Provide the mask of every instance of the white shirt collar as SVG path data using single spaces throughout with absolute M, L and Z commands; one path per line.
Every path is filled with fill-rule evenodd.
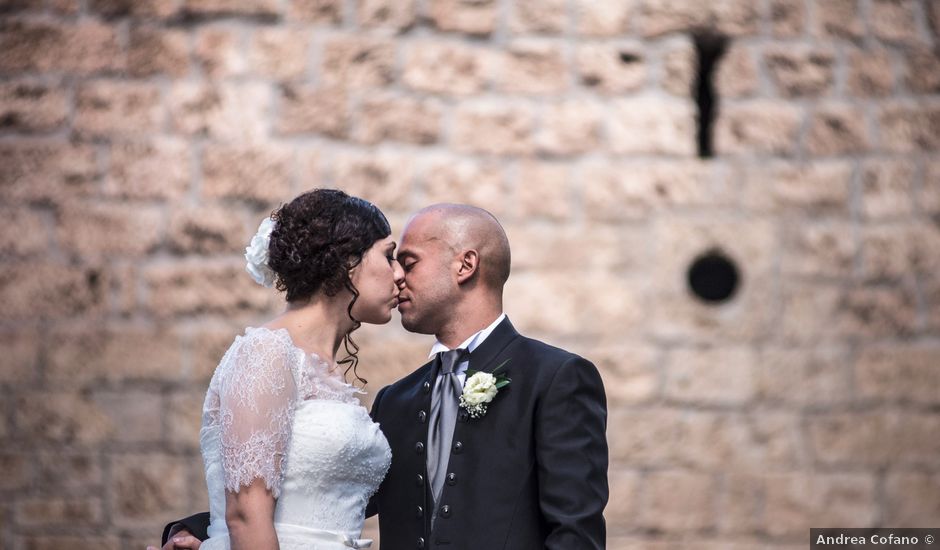
M 473 352 L 495 329 L 499 323 L 503 321 L 506 317 L 506 313 L 501 313 L 494 322 L 485 328 L 469 337 L 455 349 L 463 348 L 468 350 L 468 352 Z M 438 353 L 451 350 L 437 339 L 432 347 L 428 357 L 432 358 Z

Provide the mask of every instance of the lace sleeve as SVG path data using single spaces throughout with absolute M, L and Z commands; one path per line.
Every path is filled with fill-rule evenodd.
M 260 477 L 276 499 L 279 495 L 283 472 L 282 466 L 290 441 L 294 411 L 297 403 L 297 389 L 290 367 L 290 350 L 275 338 L 254 336 L 245 338 L 229 357 L 219 388 L 222 460 L 226 490 L 236 492 Z

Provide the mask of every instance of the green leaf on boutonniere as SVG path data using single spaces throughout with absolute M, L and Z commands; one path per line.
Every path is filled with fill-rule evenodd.
M 503 379 L 498 380 L 495 385 L 496 389 L 500 389 L 507 385 L 511 382 L 511 379 L 507 378 L 503 378 Z

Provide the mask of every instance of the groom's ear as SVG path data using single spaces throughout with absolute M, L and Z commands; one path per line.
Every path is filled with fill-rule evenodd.
M 479 255 L 477 251 L 473 249 L 469 249 L 462 252 L 459 258 L 460 262 L 457 274 L 457 281 L 461 284 L 472 278 L 479 268 Z

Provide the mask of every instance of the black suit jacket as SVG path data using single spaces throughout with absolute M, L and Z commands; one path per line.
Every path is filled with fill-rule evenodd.
M 394 455 L 390 469 L 368 511 L 379 514 L 381 549 L 385 550 L 427 549 L 468 550 L 601 549 L 605 547 L 605 525 L 602 513 L 608 500 L 606 422 L 606 401 L 602 381 L 595 367 L 582 357 L 520 335 L 506 318 L 470 356 L 469 370 L 489 372 L 507 360 L 502 370 L 513 382 L 499 391 L 483 417 L 474 419 L 461 410 L 456 424 L 445 483 L 432 530 L 430 518 L 432 506 L 426 468 L 427 423 L 432 385 L 437 377 L 435 361 L 430 362 L 403 379 L 381 390 L 373 402 L 372 417 L 380 424 Z
M 379 423 L 391 446 L 393 458 L 388 474 L 369 506 L 368 515 L 379 514 L 381 550 L 429 549 L 454 550 L 582 550 L 605 549 L 605 525 L 602 513 L 608 500 L 606 422 L 606 400 L 602 381 L 594 365 L 581 357 L 520 335 L 506 318 L 470 356 L 469 370 L 490 371 L 508 360 L 502 370 L 513 382 L 499 391 L 482 418 L 472 419 L 461 410 L 455 429 L 447 476 L 432 532 L 430 491 L 426 469 L 427 423 L 432 385 L 437 377 L 433 360 L 403 379 L 379 391 L 373 403 L 372 416 Z M 204 539 L 209 514 L 203 512 L 179 522 Z

